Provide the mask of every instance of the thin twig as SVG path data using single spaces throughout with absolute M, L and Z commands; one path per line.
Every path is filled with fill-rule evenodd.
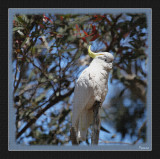
M 22 72 L 23 68 L 23 64 L 22 62 L 20 69 L 19 78 L 15 86 L 14 85 L 14 89 L 13 93 L 15 93 L 20 83 L 22 76 L 23 70 Z M 17 74 L 16 76 L 17 72 L 16 71 L 15 77 L 16 78 Z M 16 67 L 16 69 L 17 69 L 17 68 Z M 16 80 L 17 79 L 15 79 L 15 80 Z
M 28 62 L 31 62 L 34 67 L 35 67 L 47 78 L 48 82 L 50 82 L 51 85 L 54 91 L 55 91 L 54 86 L 49 78 L 44 71 L 33 62 L 34 61 L 29 58 L 29 57 L 25 57 L 30 61 Z
M 138 132 L 138 136 L 137 140 L 132 143 L 135 144 L 140 140 L 141 136 L 142 129 L 146 126 L 147 121 L 145 121 L 140 128 Z

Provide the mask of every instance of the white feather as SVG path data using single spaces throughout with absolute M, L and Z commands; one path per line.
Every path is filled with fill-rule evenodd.
M 85 69 L 80 76 L 77 81 L 74 92 L 73 106 L 72 121 L 72 127 L 74 127 L 77 133 L 78 139 L 83 141 L 86 140 L 86 136 L 88 128 L 93 121 L 93 112 L 92 107 L 95 101 L 99 101 L 103 103 L 104 100 L 108 90 L 107 81 L 108 83 L 108 75 L 111 68 L 112 68 L 111 63 L 108 63 L 102 60 L 101 58 L 106 58 L 105 55 L 100 55 L 101 57 L 100 59 L 99 56 L 94 59 L 88 68 Z M 109 54 L 108 52 L 107 55 Z

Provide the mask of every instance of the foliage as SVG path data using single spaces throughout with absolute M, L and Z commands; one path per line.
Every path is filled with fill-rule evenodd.
M 122 140 L 128 134 L 130 137 L 135 136 L 137 140 L 141 139 L 146 140 L 145 125 L 146 103 L 147 81 L 147 70 L 146 72 L 147 56 L 146 52 L 147 46 L 147 23 L 145 14 L 121 14 L 115 15 L 111 14 L 99 15 L 79 15 L 73 14 L 55 15 L 48 14 L 44 15 L 15 15 L 13 23 L 13 51 L 12 55 L 13 63 L 14 85 L 14 106 L 17 110 L 16 117 L 16 131 L 17 143 L 21 143 L 25 141 L 30 144 L 51 144 L 62 145 L 69 142 L 69 132 L 71 124 L 72 106 L 72 100 L 75 81 L 78 77 L 81 71 L 91 62 L 87 55 L 87 46 L 92 43 L 92 50 L 95 52 L 104 51 L 111 52 L 115 56 L 114 67 L 111 73 L 111 84 L 115 87 L 113 96 L 102 113 L 104 123 L 110 123 L 122 136 Z M 127 98 L 129 102 L 128 106 L 126 103 Z M 104 126 L 100 130 L 105 131 Z M 121 85 L 121 87 L 116 86 Z

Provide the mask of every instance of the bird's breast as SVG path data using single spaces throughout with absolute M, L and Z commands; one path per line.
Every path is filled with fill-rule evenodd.
M 96 100 L 101 100 L 99 101 L 103 102 L 105 98 L 108 91 L 108 74 L 105 70 L 101 70 L 96 74 L 95 83 L 95 92 L 94 92 Z

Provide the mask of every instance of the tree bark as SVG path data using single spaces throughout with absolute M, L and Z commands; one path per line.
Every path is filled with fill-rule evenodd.
M 73 128 L 75 127 L 71 127 L 70 134 L 70 138 L 72 142 L 72 145 L 78 145 L 78 143 L 75 129 Z
M 93 113 L 94 111 L 93 116 L 93 123 L 92 136 L 91 141 L 92 145 L 98 145 L 99 136 L 100 126 L 100 112 L 99 111 L 101 106 L 101 102 L 97 101 L 96 101 L 93 106 Z

